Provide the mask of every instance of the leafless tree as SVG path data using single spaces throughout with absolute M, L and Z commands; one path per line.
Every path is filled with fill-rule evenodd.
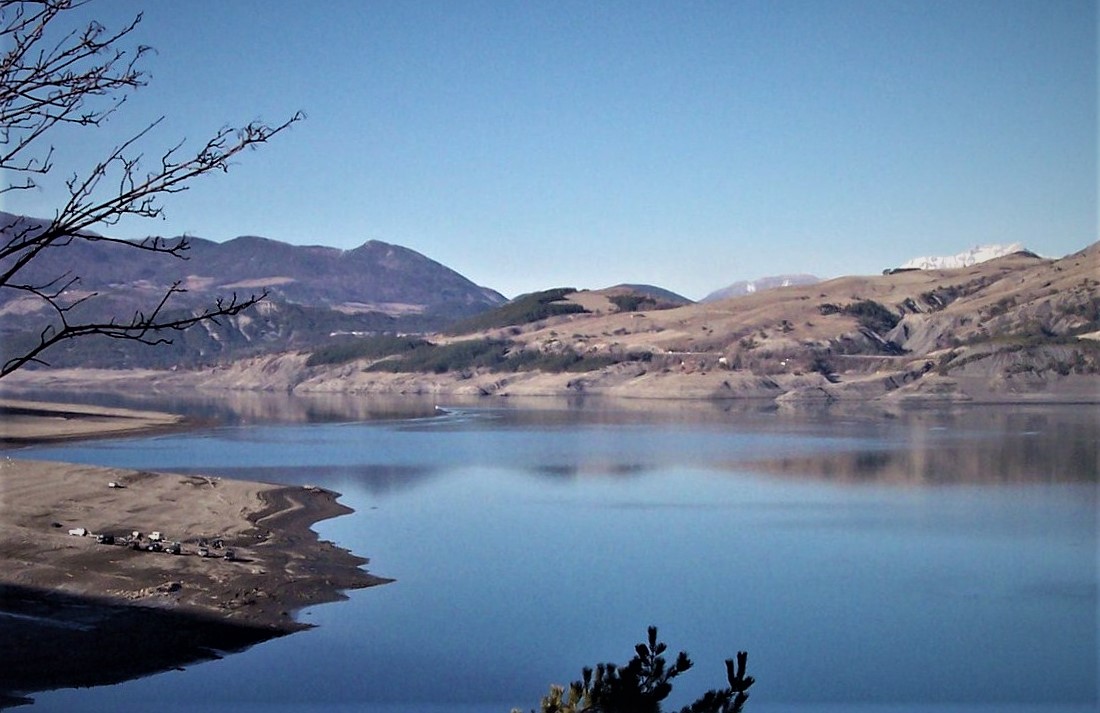
M 193 180 L 206 174 L 227 171 L 235 156 L 272 138 L 304 117 L 298 112 L 280 125 L 253 122 L 244 126 L 223 128 L 196 150 L 180 142 L 148 162 L 141 147 L 162 117 L 118 144 L 100 162 L 63 180 L 67 199 L 49 219 L 37 221 L 16 220 L 0 227 L 0 290 L 15 290 L 45 306 L 42 329 L 0 365 L 0 379 L 31 363 L 44 364 L 43 353 L 62 342 L 93 335 L 152 344 L 170 343 L 173 332 L 240 313 L 267 295 L 222 298 L 203 309 L 168 318 L 166 309 L 173 297 L 186 289 L 177 281 L 147 310 L 94 322 L 77 318 L 74 308 L 96 296 L 72 297 L 81 277 L 70 270 L 46 279 L 30 279 L 26 268 L 48 250 L 62 249 L 79 241 L 116 243 L 124 248 L 164 254 L 168 258 L 186 258 L 189 240 L 153 237 L 137 242 L 97 234 L 126 217 L 161 218 L 165 196 L 187 190 Z M 109 30 L 94 20 L 70 32 L 63 29 L 73 10 L 91 0 L 0 0 L 0 197 L 42 187 L 54 168 L 55 148 L 48 141 L 63 126 L 99 129 L 124 103 L 128 93 L 145 85 L 147 78 L 138 65 L 151 49 L 145 46 L 128 46 L 142 15 L 120 29 Z

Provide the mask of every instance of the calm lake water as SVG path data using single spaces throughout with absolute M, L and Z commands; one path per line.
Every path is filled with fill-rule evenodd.
M 34 694 L 36 711 L 451 711 L 483 713 L 535 708 L 550 684 L 578 678 L 582 666 L 602 661 L 625 662 L 652 623 L 673 651 L 687 649 L 695 662 L 669 700 L 678 707 L 724 682 L 724 659 L 746 649 L 755 683 L 747 711 L 1093 711 L 1098 701 L 1097 471 L 1100 418 L 1093 407 L 1000 407 L 894 414 L 824 411 L 806 415 L 699 404 L 606 403 L 525 407 L 415 403 L 408 419 L 392 404 L 355 399 L 302 401 L 275 396 L 243 408 L 202 404 L 211 426 L 183 434 L 20 450 L 11 456 L 209 474 L 285 483 L 314 483 L 339 491 L 356 513 L 319 524 L 321 535 L 371 559 L 369 569 L 396 582 L 350 594 L 350 599 L 301 612 L 316 628 L 213 661 L 113 686 Z

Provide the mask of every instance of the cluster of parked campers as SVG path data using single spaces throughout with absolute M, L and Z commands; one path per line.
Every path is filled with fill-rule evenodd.
M 226 548 L 223 540 L 219 537 L 209 541 L 204 537 L 199 540 L 194 552 L 185 552 L 180 541 L 169 541 L 160 531 L 153 531 L 147 535 L 135 530 L 128 535 L 119 537 L 111 534 L 94 534 L 97 544 L 123 546 L 136 551 L 161 552 L 173 555 L 192 554 L 205 558 L 214 557 L 232 561 L 236 559 L 236 552 L 231 548 Z M 83 537 L 91 535 L 86 528 L 74 528 L 69 530 L 70 535 Z

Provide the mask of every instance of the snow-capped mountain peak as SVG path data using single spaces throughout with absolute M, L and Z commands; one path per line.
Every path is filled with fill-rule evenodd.
M 1027 250 L 1020 242 L 1011 244 L 996 244 L 976 246 L 958 254 L 951 256 L 921 257 L 913 258 L 902 265 L 901 269 L 921 269 L 925 270 L 952 269 L 970 266 L 1017 252 Z

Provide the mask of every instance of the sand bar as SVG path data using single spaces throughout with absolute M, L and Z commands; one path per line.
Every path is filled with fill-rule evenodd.
M 114 601 L 199 610 L 264 626 L 295 629 L 292 613 L 302 606 L 341 598 L 341 590 L 379 583 L 359 567 L 367 561 L 320 539 L 309 527 L 317 521 L 351 511 L 336 502 L 336 494 L 320 489 L 293 488 L 198 476 L 184 476 L 5 458 L 0 463 L 0 559 L 3 565 L 0 583 Z M 160 551 L 149 551 L 153 532 L 161 533 Z M 109 535 L 115 544 L 100 544 L 96 535 Z M 164 552 L 178 542 L 180 555 Z
M 182 426 L 184 417 L 167 413 L 85 405 L 57 404 L 11 399 L 0 399 L 0 443 L 15 444 L 144 433 Z
M 312 603 L 340 599 L 340 590 L 380 583 L 360 567 L 367 561 L 318 538 L 310 526 L 319 521 L 351 512 L 332 491 L 190 475 L 159 474 L 64 463 L 27 461 L 9 456 L 0 459 L 0 584 L 127 602 L 192 609 L 245 620 L 258 625 L 295 629 L 292 611 Z M 181 424 L 181 417 L 163 413 L 62 404 L 0 400 L 0 434 L 11 443 L 155 431 Z M 148 550 L 153 532 L 160 533 L 161 548 L 178 542 L 180 555 Z M 109 535 L 114 545 L 98 543 L 96 535 Z M 83 529 L 83 536 L 69 534 Z
M 24 694 L 55 687 L 108 683 L 185 664 L 220 650 L 232 650 L 307 627 L 293 615 L 305 606 L 342 599 L 344 591 L 386 582 L 362 569 L 367 560 L 319 538 L 311 528 L 316 522 L 351 512 L 333 492 L 321 488 L 284 486 L 204 476 L 169 474 L 20 459 L 11 451 L 0 457 L 0 639 L 10 645 L 0 648 L 0 707 L 28 702 Z M 0 430 L 9 445 L 44 440 L 112 435 L 178 427 L 179 418 L 165 414 L 4 401 Z M 89 665 L 86 656 L 58 655 L 76 650 L 116 652 L 109 666 Z

